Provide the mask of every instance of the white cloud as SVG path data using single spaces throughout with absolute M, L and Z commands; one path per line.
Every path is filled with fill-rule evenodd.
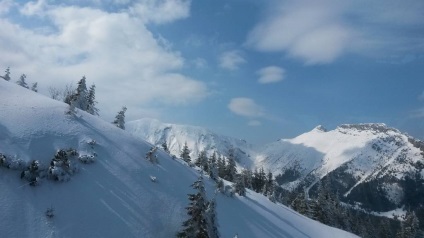
M 45 0 L 39 0 L 36 2 L 32 2 L 32 1 L 27 3 L 21 8 L 19 9 L 20 13 L 27 16 L 38 15 L 42 15 L 47 5 L 47 4 Z
M 11 0 L 0 0 L 0 17 L 3 13 L 4 14 L 8 13 L 10 9 L 11 9 L 13 5 L 13 1 Z
M 70 82 L 76 83 L 82 75 L 86 75 L 88 83 L 95 83 L 97 90 L 96 95 L 102 115 L 110 116 L 116 113 L 123 104 L 131 110 L 142 112 L 141 106 L 149 107 L 149 103 L 168 105 L 183 105 L 200 101 L 208 95 L 208 89 L 205 83 L 186 76 L 177 72 L 184 66 L 185 60 L 181 57 L 179 52 L 175 52 L 163 45 L 163 40 L 155 36 L 146 28 L 144 20 L 126 11 L 111 13 L 88 7 L 47 5 L 44 9 L 44 20 L 49 22 L 44 31 L 29 29 L 24 26 L 15 24 L 8 20 L 0 18 L 0 29 L 8 34 L 0 34 L 0 66 L 11 67 L 12 79 L 16 80 L 20 73 L 28 74 L 28 81 L 38 81 L 41 92 L 46 92 L 49 86 L 61 87 Z M 37 8 L 28 12 L 37 17 Z M 175 19 L 182 14 L 175 14 L 166 20 Z M 173 1 L 177 3 L 183 1 Z
M 261 126 L 262 124 L 260 121 L 256 120 L 250 120 L 248 123 L 249 126 Z
M 246 61 L 242 55 L 242 54 L 240 51 L 236 50 L 230 50 L 232 51 L 227 51 L 221 54 L 219 58 L 219 64 L 222 68 L 230 70 L 234 70 L 238 69 L 240 65 L 246 63 Z
M 158 24 L 167 23 L 179 19 L 189 17 L 190 13 L 191 0 L 139 0 L 130 10 L 132 14 L 134 14 L 141 18 L 146 22 L 152 22 Z
M 208 63 L 207 62 L 204 58 L 198 58 L 200 57 L 196 58 L 193 60 L 192 61 L 193 64 L 196 68 L 203 69 L 208 67 Z
M 252 118 L 256 118 L 263 117 L 265 116 L 264 109 L 260 106 L 253 100 L 249 98 L 241 97 L 237 98 L 233 98 L 228 105 L 228 108 L 234 113 L 241 116 Z
M 257 71 L 257 73 L 259 76 L 258 82 L 262 84 L 275 83 L 283 80 L 285 76 L 285 71 L 283 68 L 276 66 L 267 66 L 269 67 L 265 67 Z
M 271 52 L 283 52 L 289 56 L 300 60 L 308 64 L 317 64 L 330 63 L 347 53 L 356 53 L 376 57 L 411 52 L 424 51 L 424 46 L 422 42 L 422 34 L 410 34 L 411 31 L 423 30 L 424 20 L 424 2 L 416 0 L 407 0 L 401 4 L 397 1 L 392 0 L 371 2 L 363 0 L 356 1 L 352 0 L 345 1 L 329 0 L 287 0 L 274 5 L 267 17 L 257 24 L 248 35 L 246 44 L 260 51 Z

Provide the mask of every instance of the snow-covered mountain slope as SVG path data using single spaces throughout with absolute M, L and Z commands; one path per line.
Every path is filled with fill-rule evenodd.
M 76 116 L 66 115 L 67 105 L 53 100 L 8 82 L 0 80 L 0 151 L 2 155 L 0 166 L 0 237 L 174 237 L 187 217 L 185 208 L 188 204 L 187 194 L 195 192 L 189 186 L 198 178 L 198 172 L 186 166 L 180 160 L 174 160 L 161 150 L 157 151 L 159 164 L 152 164 L 144 158 L 152 145 L 134 137 L 127 132 L 79 110 Z M 247 196 L 230 198 L 220 194 L 216 194 L 219 229 L 222 237 L 232 237 L 236 234 L 243 237 L 356 237 L 349 233 L 323 225 L 300 215 L 285 207 L 271 202 L 261 195 L 248 191 Z M 51 165 L 58 166 L 57 161 L 52 160 L 57 150 L 71 147 L 78 151 L 79 155 L 96 156 L 93 164 L 78 163 L 78 159 L 71 157 L 61 168 L 67 170 L 77 171 L 67 182 L 50 180 L 46 178 L 53 175 L 48 173 L 43 177 L 41 171 L 36 186 L 31 186 L 27 180 L 20 178 L 21 173 L 32 160 L 39 160 L 38 171 L 46 170 Z M 209 197 L 213 196 L 214 185 L 211 180 L 205 178 L 206 188 Z M 49 218 L 44 214 L 48 208 L 54 208 L 54 217 Z M 156 177 L 156 182 L 151 182 L 151 176 Z M 54 170 L 52 174 L 57 174 L 58 170 Z
M 360 124 L 356 125 L 342 125 L 331 131 L 326 131 L 321 125 L 309 132 L 292 139 L 280 140 L 265 147 L 257 156 L 257 166 L 264 166 L 276 174 L 282 174 L 280 182 L 285 187 L 291 189 L 301 184 L 306 188 L 327 175 L 332 175 L 333 180 L 337 180 L 337 189 L 347 198 L 353 196 L 352 192 L 361 188 L 361 186 L 372 181 L 376 182 L 375 189 L 380 190 L 393 205 L 400 205 L 404 195 L 403 189 L 400 183 L 405 177 L 420 173 L 423 177 L 424 156 L 423 158 L 424 143 L 410 137 L 393 128 L 389 128 L 384 124 Z
M 239 165 L 243 167 L 250 167 L 252 164 L 251 156 L 252 150 L 252 145 L 249 145 L 245 140 L 237 139 L 217 134 L 207 129 L 201 127 L 163 123 L 155 119 L 145 118 L 128 122 L 126 125 L 126 130 L 133 134 L 133 135 L 160 147 L 164 143 L 166 143 L 171 154 L 179 157 L 185 142 L 191 151 L 190 155 L 192 159 L 197 158 L 200 152 L 204 150 L 210 155 L 215 152 L 219 155 L 227 156 L 230 149 L 233 148 Z

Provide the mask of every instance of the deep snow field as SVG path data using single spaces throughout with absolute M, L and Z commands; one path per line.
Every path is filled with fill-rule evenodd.
M 78 168 L 78 172 L 71 176 L 69 181 L 55 181 L 42 178 L 38 186 L 30 186 L 29 182 L 19 177 L 22 171 L 0 167 L 0 237 L 175 237 L 187 215 L 185 208 L 188 204 L 187 193 L 194 193 L 190 186 L 200 175 L 194 168 L 190 168 L 178 159 L 174 159 L 159 149 L 157 153 L 159 164 L 152 164 L 144 158 L 151 147 L 149 143 L 137 138 L 105 121 L 82 111 L 77 111 L 77 115 L 66 115 L 68 105 L 18 86 L 11 82 L 0 80 L 0 152 L 15 162 L 28 163 L 33 160 L 39 160 L 42 168 L 47 168 L 56 151 L 60 149 L 74 148 L 82 155 L 98 154 L 93 164 L 81 164 L 76 158 L 71 162 Z M 214 184 L 212 180 L 204 179 L 209 199 L 216 196 L 218 221 L 221 237 L 259 237 L 327 237 L 356 237 L 355 235 L 324 225 L 298 214 L 282 205 L 273 203 L 263 196 L 248 190 L 246 197 L 230 197 L 214 193 Z M 48 208 L 54 208 L 54 217 L 48 219 L 45 214 Z M 151 176 L 157 177 L 157 182 L 151 182 Z M 87 143 L 94 140 L 96 144 L 92 147 Z

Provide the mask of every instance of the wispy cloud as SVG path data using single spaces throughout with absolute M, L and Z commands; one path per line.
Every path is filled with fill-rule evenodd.
M 179 19 L 188 17 L 190 13 L 191 0 L 163 0 L 159 1 L 155 0 L 140 0 L 130 8 L 130 12 L 134 14 L 138 17 L 142 19 L 146 22 L 152 22 L 158 24 L 168 23 Z
M 415 110 L 410 113 L 410 117 L 413 118 L 424 118 L 424 108 L 420 108 L 420 109 Z
M 238 97 L 240 98 L 233 98 L 228 105 L 228 108 L 234 113 L 241 116 L 249 117 L 253 118 L 262 117 L 265 115 L 264 110 L 262 107 L 257 104 L 256 103 L 253 99 L 242 97 Z
M 4 14 L 8 13 L 11 8 L 13 5 L 13 1 L 11 0 L 0 0 L 0 17 L 3 13 Z
M 314 1 L 310 0 L 290 0 L 282 1 L 275 6 L 275 2 L 267 17 L 257 24 L 249 34 L 246 43 L 250 46 L 260 51 L 283 52 L 289 56 L 300 60 L 308 64 L 317 64 L 330 63 L 347 53 L 354 53 L 377 57 L 382 55 L 388 56 L 413 52 L 424 52 L 423 35 L 410 32 L 423 31 L 424 19 L 424 2 L 417 0 L 407 0 L 401 4 L 397 1 L 392 0 L 384 1 L 380 0 L 371 2 L 363 0 L 356 1 L 352 0 L 345 1 L 329 0 Z
M 234 70 L 238 69 L 240 65 L 246 63 L 246 61 L 244 57 L 242 56 L 242 52 L 238 50 L 230 50 L 232 51 L 227 51 L 221 54 L 219 58 L 219 66 L 222 68 L 230 70 Z
M 98 89 L 97 96 L 102 115 L 113 115 L 120 106 L 125 105 L 134 112 L 138 111 L 142 112 L 143 105 L 153 102 L 165 105 L 182 105 L 200 101 L 208 95 L 208 89 L 205 83 L 191 78 L 178 72 L 185 65 L 185 60 L 178 52 L 174 52 L 170 47 L 163 44 L 163 39 L 154 35 L 146 26 L 149 22 L 162 24 L 188 16 L 190 1 L 147 1 L 141 1 L 129 8 L 125 8 L 116 13 L 107 12 L 101 9 L 89 7 L 46 4 L 44 1 L 32 2 L 17 6 L 30 19 L 38 20 L 39 15 L 43 14 L 43 21 L 48 23 L 42 26 L 48 30 L 42 31 L 32 29 L 5 18 L 0 18 L 0 27 L 5 34 L 0 34 L 0 66 L 4 67 L 11 66 L 12 78 L 17 79 L 19 74 L 25 73 L 32 79 L 39 82 L 40 91 L 46 91 L 48 86 L 60 86 L 79 80 L 82 75 L 86 75 L 89 83 L 95 83 Z M 140 8 L 157 10 L 167 16 L 148 16 L 140 17 L 141 12 Z M 115 95 L 119 92 L 126 95 Z M 146 5 L 141 8 L 140 4 Z
M 283 68 L 276 66 L 267 66 L 269 67 L 265 67 L 257 71 L 257 73 L 259 76 L 258 82 L 262 84 L 276 83 L 277 82 L 282 81 L 285 77 L 285 71 Z

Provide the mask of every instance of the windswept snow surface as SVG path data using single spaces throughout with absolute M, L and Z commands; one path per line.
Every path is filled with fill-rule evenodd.
M 31 186 L 19 176 L 21 171 L 0 167 L 0 237 L 174 237 L 176 232 L 181 229 L 182 222 L 187 219 L 185 207 L 188 203 L 187 194 L 194 191 L 189 187 L 199 176 L 197 171 L 186 166 L 180 160 L 174 160 L 161 150 L 157 152 L 159 164 L 154 165 L 144 159 L 152 145 L 132 136 L 128 133 L 84 112 L 78 111 L 76 116 L 66 115 L 67 105 L 53 100 L 9 82 L 0 80 L 0 152 L 16 160 L 30 161 L 39 160 L 44 168 L 48 166 L 55 152 L 59 149 L 73 147 L 83 154 L 93 153 L 87 144 L 88 141 L 95 140 L 94 150 L 98 155 L 94 164 L 78 164 L 79 170 L 68 182 L 58 182 L 42 179 L 40 186 Z M 217 213 L 221 237 L 232 237 L 237 234 L 241 237 L 335 237 L 357 237 L 351 234 L 319 223 L 303 216 L 283 206 L 275 204 L 259 194 L 248 191 L 247 196 L 230 198 L 220 194 L 214 195 L 214 186 L 210 179 L 205 179 L 208 197 L 217 196 Z M 55 217 L 48 219 L 45 215 L 46 209 L 53 207 Z M 156 177 L 156 182 L 151 181 L 151 176 Z

